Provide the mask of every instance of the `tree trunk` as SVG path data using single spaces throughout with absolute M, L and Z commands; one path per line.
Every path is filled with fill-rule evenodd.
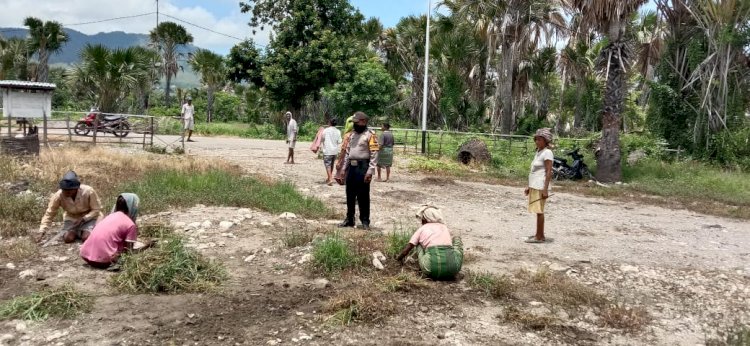
M 42 47 L 39 51 L 39 64 L 38 68 L 37 81 L 44 83 L 48 82 L 48 61 L 49 55 L 46 49 Z
M 209 87 L 207 90 L 207 122 L 210 123 L 213 121 L 213 110 L 214 94 L 214 89 Z
M 165 99 L 165 106 L 168 107 L 170 106 L 170 98 L 171 82 L 171 78 L 172 78 L 171 74 L 167 73 L 166 76 L 166 80 Z
M 538 118 L 541 122 L 542 121 L 546 120 L 549 112 L 549 105 L 550 91 L 548 87 L 544 87 L 542 92 L 542 96 L 540 102 L 538 113 Z
M 498 82 L 498 87 L 496 91 L 496 102 L 502 105 L 502 114 L 500 118 L 500 132 L 503 134 L 509 134 L 512 128 L 513 114 L 513 56 L 510 43 L 503 43 L 502 52 L 502 56 L 499 69 L 500 74 Z
M 576 98 L 575 110 L 574 117 L 574 123 L 573 127 L 576 129 L 580 129 L 582 126 L 583 108 L 581 104 L 582 100 L 582 96 L 584 88 L 583 83 L 579 82 L 577 83 Z
M 624 97 L 624 92 L 626 89 L 624 72 L 619 60 L 614 57 L 616 53 L 613 53 L 613 58 L 609 62 L 609 74 L 606 83 L 604 99 L 604 111 L 602 121 L 602 138 L 599 145 L 599 151 L 597 157 L 597 180 L 604 182 L 616 182 L 621 181 L 621 157 L 619 137 L 622 119 L 621 117 Z M 611 45 L 612 50 L 616 50 L 623 45 L 618 42 Z

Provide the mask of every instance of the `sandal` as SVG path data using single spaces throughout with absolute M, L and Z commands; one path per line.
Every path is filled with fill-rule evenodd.
M 536 238 L 535 236 L 531 236 L 525 240 L 525 243 L 539 244 L 547 242 L 546 241 L 546 239 L 541 240 L 537 239 Z

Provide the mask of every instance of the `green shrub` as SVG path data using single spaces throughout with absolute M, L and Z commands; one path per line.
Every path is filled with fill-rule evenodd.
M 339 232 L 328 235 L 314 243 L 312 252 L 314 265 L 323 271 L 328 274 L 336 273 L 348 268 L 355 266 L 362 261 L 360 260 L 352 249 L 348 241 L 343 238 Z
M 249 177 L 244 177 L 224 171 L 217 170 L 200 173 L 184 172 L 169 170 L 147 172 L 141 180 L 124 184 L 119 191 L 130 191 L 139 195 L 142 202 L 141 206 L 143 214 L 167 210 L 171 207 L 189 207 L 197 203 L 201 203 L 209 205 L 239 207 L 252 207 L 275 213 L 286 212 L 291 212 L 301 216 L 319 218 L 333 216 L 333 211 L 321 201 L 312 197 L 304 196 L 298 192 L 293 184 L 286 182 L 265 182 Z
M 71 286 L 66 285 L 58 288 L 50 288 L 13 299 L 0 304 L 0 319 L 45 320 L 49 318 L 72 318 L 84 312 L 89 312 L 93 306 L 93 298 L 86 294 L 79 292 Z
M 197 251 L 185 247 L 183 239 L 175 235 L 167 235 L 153 248 L 137 253 L 127 253 L 121 257 L 121 271 L 111 279 L 111 283 L 117 288 L 127 292 L 157 293 L 207 292 L 226 279 L 227 275 L 223 267 L 216 262 L 204 259 Z
M 620 139 L 621 147 L 621 157 L 625 160 L 630 153 L 639 150 L 643 151 L 648 156 L 658 158 L 662 156 L 663 152 L 663 140 L 649 134 L 641 134 L 631 133 L 621 135 Z
M 390 258 L 394 258 L 397 257 L 409 241 L 413 233 L 403 229 L 399 228 L 392 231 L 387 235 L 386 244 L 385 255 Z
M 715 135 L 711 142 L 710 155 L 712 160 L 729 167 L 739 167 L 744 170 L 750 170 L 750 126 L 731 131 L 727 130 Z

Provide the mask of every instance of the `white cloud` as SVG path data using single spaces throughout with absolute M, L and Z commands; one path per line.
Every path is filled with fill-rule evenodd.
M 55 20 L 64 24 L 70 24 L 94 21 L 111 18 L 153 12 L 157 9 L 153 0 L 3 0 L 3 9 L 0 13 L 0 27 L 22 27 L 23 18 L 33 16 L 46 20 Z M 160 12 L 164 15 L 160 17 L 160 21 L 174 21 L 186 27 L 193 36 L 195 46 L 209 49 L 225 55 L 233 45 L 239 42 L 236 39 L 213 33 L 163 16 L 168 15 L 238 38 L 253 37 L 257 43 L 264 45 L 268 43 L 268 32 L 258 32 L 254 37 L 251 28 L 247 25 L 250 15 L 240 13 L 238 1 L 231 1 L 234 6 L 228 15 L 219 17 L 203 6 L 179 7 L 173 1 L 160 0 Z M 147 34 L 156 24 L 156 15 L 91 24 L 68 26 L 73 29 L 88 34 L 116 31 Z M 210 6 L 214 1 L 206 1 Z M 230 0 L 220 0 L 225 3 Z

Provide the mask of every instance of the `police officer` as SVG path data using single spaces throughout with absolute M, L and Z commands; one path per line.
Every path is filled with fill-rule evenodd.
M 376 134 L 367 128 L 368 116 L 363 112 L 356 112 L 353 117 L 354 131 L 348 136 L 351 136 L 345 149 L 343 160 L 336 178 L 339 184 L 346 184 L 347 208 L 346 220 L 339 227 L 354 227 L 355 203 L 359 204 L 360 219 L 362 228 L 369 231 L 370 219 L 370 183 L 376 170 L 379 147 Z

